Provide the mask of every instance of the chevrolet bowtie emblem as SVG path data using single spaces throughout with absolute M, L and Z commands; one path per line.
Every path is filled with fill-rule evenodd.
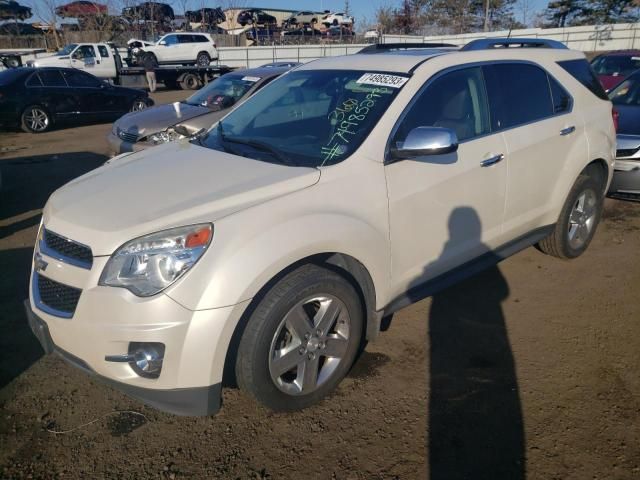
M 34 256 L 34 269 L 36 272 L 45 271 L 48 265 L 48 264 L 42 257 L 40 253 L 36 253 Z

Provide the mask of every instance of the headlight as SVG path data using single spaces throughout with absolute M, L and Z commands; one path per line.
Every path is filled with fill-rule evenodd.
M 125 244 L 116 251 L 108 261 L 100 278 L 99 285 L 119 287 L 126 288 L 136 295 L 145 297 L 153 295 L 168 287 L 193 266 L 205 251 L 210 243 L 213 235 L 213 228 L 211 224 L 200 224 L 185 227 L 181 227 L 163 231 L 137 238 Z
M 154 144 L 159 144 L 171 142 L 185 137 L 174 130 L 170 128 L 165 131 L 154 134 L 148 137 L 148 141 Z

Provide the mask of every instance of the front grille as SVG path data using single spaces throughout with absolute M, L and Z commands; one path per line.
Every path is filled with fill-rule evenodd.
M 616 156 L 617 158 L 628 157 L 633 156 L 640 148 L 640 147 L 636 147 L 638 148 L 630 149 L 620 149 L 616 151 Z
M 136 143 L 138 139 L 138 134 L 136 133 L 132 133 L 124 131 L 119 128 L 117 128 L 117 134 L 119 138 L 127 142 L 132 143 Z
M 72 316 L 77 306 L 82 290 L 77 288 L 62 284 L 36 273 L 33 274 L 37 276 L 36 289 L 37 287 L 36 298 L 40 304 L 53 310 L 52 314 L 63 313 L 59 316 Z
M 50 255 L 63 261 L 68 260 L 72 260 L 69 263 L 86 268 L 91 268 L 93 257 L 91 249 L 87 246 L 81 244 L 71 240 L 45 229 L 44 234 L 44 240 L 45 246 L 52 252 L 44 252 L 54 254 Z

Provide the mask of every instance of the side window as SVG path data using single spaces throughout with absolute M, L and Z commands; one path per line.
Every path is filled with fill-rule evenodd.
M 174 45 L 178 43 L 178 40 L 176 35 L 169 35 L 164 38 L 166 45 Z
M 194 35 L 194 41 L 200 43 L 204 43 L 208 41 L 206 37 L 202 35 Z
M 42 80 L 41 82 L 39 75 L 38 77 L 38 73 L 33 73 L 25 83 L 27 87 L 38 87 L 42 86 Z
M 577 60 L 560 61 L 558 64 L 595 95 L 604 100 L 608 100 L 608 97 L 605 91 L 587 60 L 585 59 L 575 59 Z
M 43 85 L 46 87 L 66 87 L 67 85 L 59 70 L 42 70 L 38 72 Z
M 553 104 L 553 109 L 554 113 L 563 113 L 569 111 L 571 107 L 572 100 L 570 96 L 567 92 L 559 83 L 559 82 L 549 75 L 548 78 L 551 91 L 552 98 Z
M 72 53 L 72 58 L 77 59 L 83 59 L 87 58 L 96 57 L 96 53 L 94 47 L 90 45 L 81 45 Z
M 403 120 L 394 138 L 394 142 L 402 142 L 412 129 L 422 126 L 429 126 L 449 128 L 455 132 L 459 141 L 464 141 L 490 132 L 489 121 L 489 113 L 482 75 L 481 67 L 472 67 L 447 73 L 433 81 L 420 95 Z
M 103 45 L 99 45 L 98 48 L 99 52 L 101 57 L 106 58 L 110 57 L 109 56 L 108 49 Z
M 65 70 L 63 73 L 65 79 L 67 83 L 70 87 L 95 88 L 99 87 L 100 81 L 96 78 L 84 72 L 76 70 Z
M 191 35 L 180 35 L 176 38 L 178 38 L 180 44 L 194 43 L 193 42 L 193 36 Z
M 533 65 L 520 63 L 499 63 L 483 67 L 491 109 L 492 130 L 502 130 L 545 118 L 553 115 L 553 106 L 546 72 L 539 67 Z

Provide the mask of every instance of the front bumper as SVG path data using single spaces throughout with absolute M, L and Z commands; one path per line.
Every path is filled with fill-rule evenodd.
M 221 404 L 221 383 L 202 387 L 167 389 L 157 389 L 145 388 L 116 381 L 98 374 L 83 360 L 60 348 L 54 343 L 46 323 L 40 317 L 36 315 L 31 307 L 29 300 L 26 300 L 24 304 L 30 328 L 39 341 L 46 354 L 56 353 L 67 362 L 126 394 L 160 410 L 179 415 L 201 416 L 214 414 L 219 411 Z
M 615 164 L 613 178 L 608 191 L 609 196 L 616 198 L 640 201 L 640 159 L 626 160 L 622 159 L 618 159 Z

